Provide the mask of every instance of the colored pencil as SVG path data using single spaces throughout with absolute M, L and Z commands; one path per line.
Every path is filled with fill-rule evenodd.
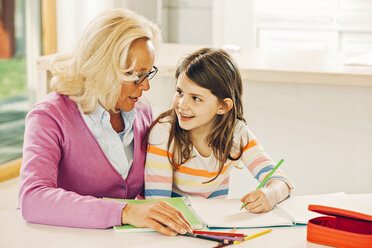
M 272 231 L 272 229 L 267 229 L 267 230 L 260 232 L 250 236 L 245 237 L 243 241 L 234 241 L 233 244 L 238 244 L 243 242 L 254 238 L 259 236 L 263 235 Z
M 184 233 L 186 234 L 179 234 L 183 236 L 184 236 L 197 238 L 202 239 L 213 241 L 226 244 L 226 243 L 239 242 L 237 241 L 230 241 L 223 238 L 220 238 L 210 237 L 206 235 L 202 235 L 196 234 Z M 241 242 L 243 241 L 238 241 Z
M 215 246 L 211 248 L 218 248 L 225 247 L 231 245 L 233 245 L 233 243 L 229 243 L 223 244 L 224 243 L 220 243 Z
M 240 233 L 223 232 L 206 231 L 196 230 L 194 230 L 193 233 L 196 234 L 203 234 L 220 235 L 229 236 L 240 237 L 244 237 L 247 235 Z
M 273 174 L 279 167 L 284 161 L 284 159 L 281 159 L 273 169 L 264 179 L 259 185 L 256 189 L 258 189 L 262 187 L 270 178 Z M 240 210 L 244 208 L 247 204 L 248 203 L 244 203 L 241 207 Z
M 219 235 L 203 234 L 197 234 L 200 236 L 209 237 L 219 239 L 231 241 L 244 241 L 244 237 L 240 237 L 224 236 Z

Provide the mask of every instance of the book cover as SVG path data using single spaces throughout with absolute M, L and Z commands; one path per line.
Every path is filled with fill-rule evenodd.
M 164 201 L 175 207 L 180 211 L 181 211 L 187 220 L 188 220 L 195 230 L 204 228 L 203 227 L 203 223 L 192 209 L 186 197 L 174 197 L 172 198 L 147 199 L 140 200 L 132 199 L 123 199 L 105 198 L 108 199 L 115 200 L 125 202 L 132 204 L 138 204 L 155 202 Z M 118 226 L 114 226 L 115 231 L 137 232 L 141 232 L 154 231 L 153 229 L 149 228 L 138 228 L 128 224 L 124 225 Z

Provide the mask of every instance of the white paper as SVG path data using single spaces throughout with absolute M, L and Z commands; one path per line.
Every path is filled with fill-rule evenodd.
M 338 193 L 324 194 L 313 195 L 293 196 L 285 200 L 277 205 L 277 209 L 278 208 L 286 215 L 293 220 L 294 224 L 307 224 L 308 220 L 315 217 L 322 216 L 319 214 L 308 210 L 308 205 L 311 204 L 317 205 L 330 206 L 335 207 L 336 205 L 340 206 L 340 204 L 350 200 L 350 197 L 343 192 Z
M 240 210 L 242 204 L 240 199 L 209 199 L 189 197 L 192 207 L 198 215 L 205 223 L 208 227 L 239 228 L 259 227 L 278 226 L 288 226 L 293 225 L 292 221 L 276 209 L 267 213 L 255 214 L 244 209 Z
M 239 199 L 208 199 L 192 197 L 188 197 L 192 207 L 203 222 L 209 227 L 232 228 L 236 227 L 239 228 L 261 227 L 278 226 L 288 226 L 296 224 L 307 224 L 309 219 L 322 215 L 308 210 L 309 204 L 326 206 L 348 210 L 365 214 L 372 216 L 372 200 L 368 201 L 368 199 L 364 201 L 354 199 L 343 192 L 338 193 L 297 196 L 293 196 L 279 204 L 270 212 L 258 214 L 251 213 L 246 210 L 239 210 L 242 204 Z

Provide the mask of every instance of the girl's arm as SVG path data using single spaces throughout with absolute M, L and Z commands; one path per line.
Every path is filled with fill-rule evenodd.
M 245 208 L 256 213 L 270 211 L 275 205 L 288 197 L 290 193 L 294 188 L 292 183 L 286 175 L 279 168 L 270 178 L 266 184 L 261 188 L 257 190 L 254 190 L 244 196 L 241 200 L 243 203 L 247 203 Z M 250 131 L 246 125 L 241 131 L 243 140 L 249 138 L 249 142 L 245 143 L 244 151 L 241 160 L 256 179 L 260 182 L 264 179 L 266 175 L 270 173 L 273 168 L 274 168 L 275 164 L 265 151 L 256 138 Z
M 167 145 L 169 133 L 169 129 L 167 123 L 158 123 L 152 130 L 149 137 L 147 153 L 146 157 L 145 174 L 145 198 L 158 198 L 171 197 L 172 193 L 173 175 L 173 170 L 172 166 L 169 162 L 167 155 Z

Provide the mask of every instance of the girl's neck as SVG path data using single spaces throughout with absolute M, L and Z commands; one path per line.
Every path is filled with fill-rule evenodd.
M 190 132 L 190 138 L 193 145 L 200 155 L 204 157 L 208 157 L 211 155 L 212 151 L 211 147 L 208 146 L 207 138 L 208 134 L 209 133 L 202 133 Z

